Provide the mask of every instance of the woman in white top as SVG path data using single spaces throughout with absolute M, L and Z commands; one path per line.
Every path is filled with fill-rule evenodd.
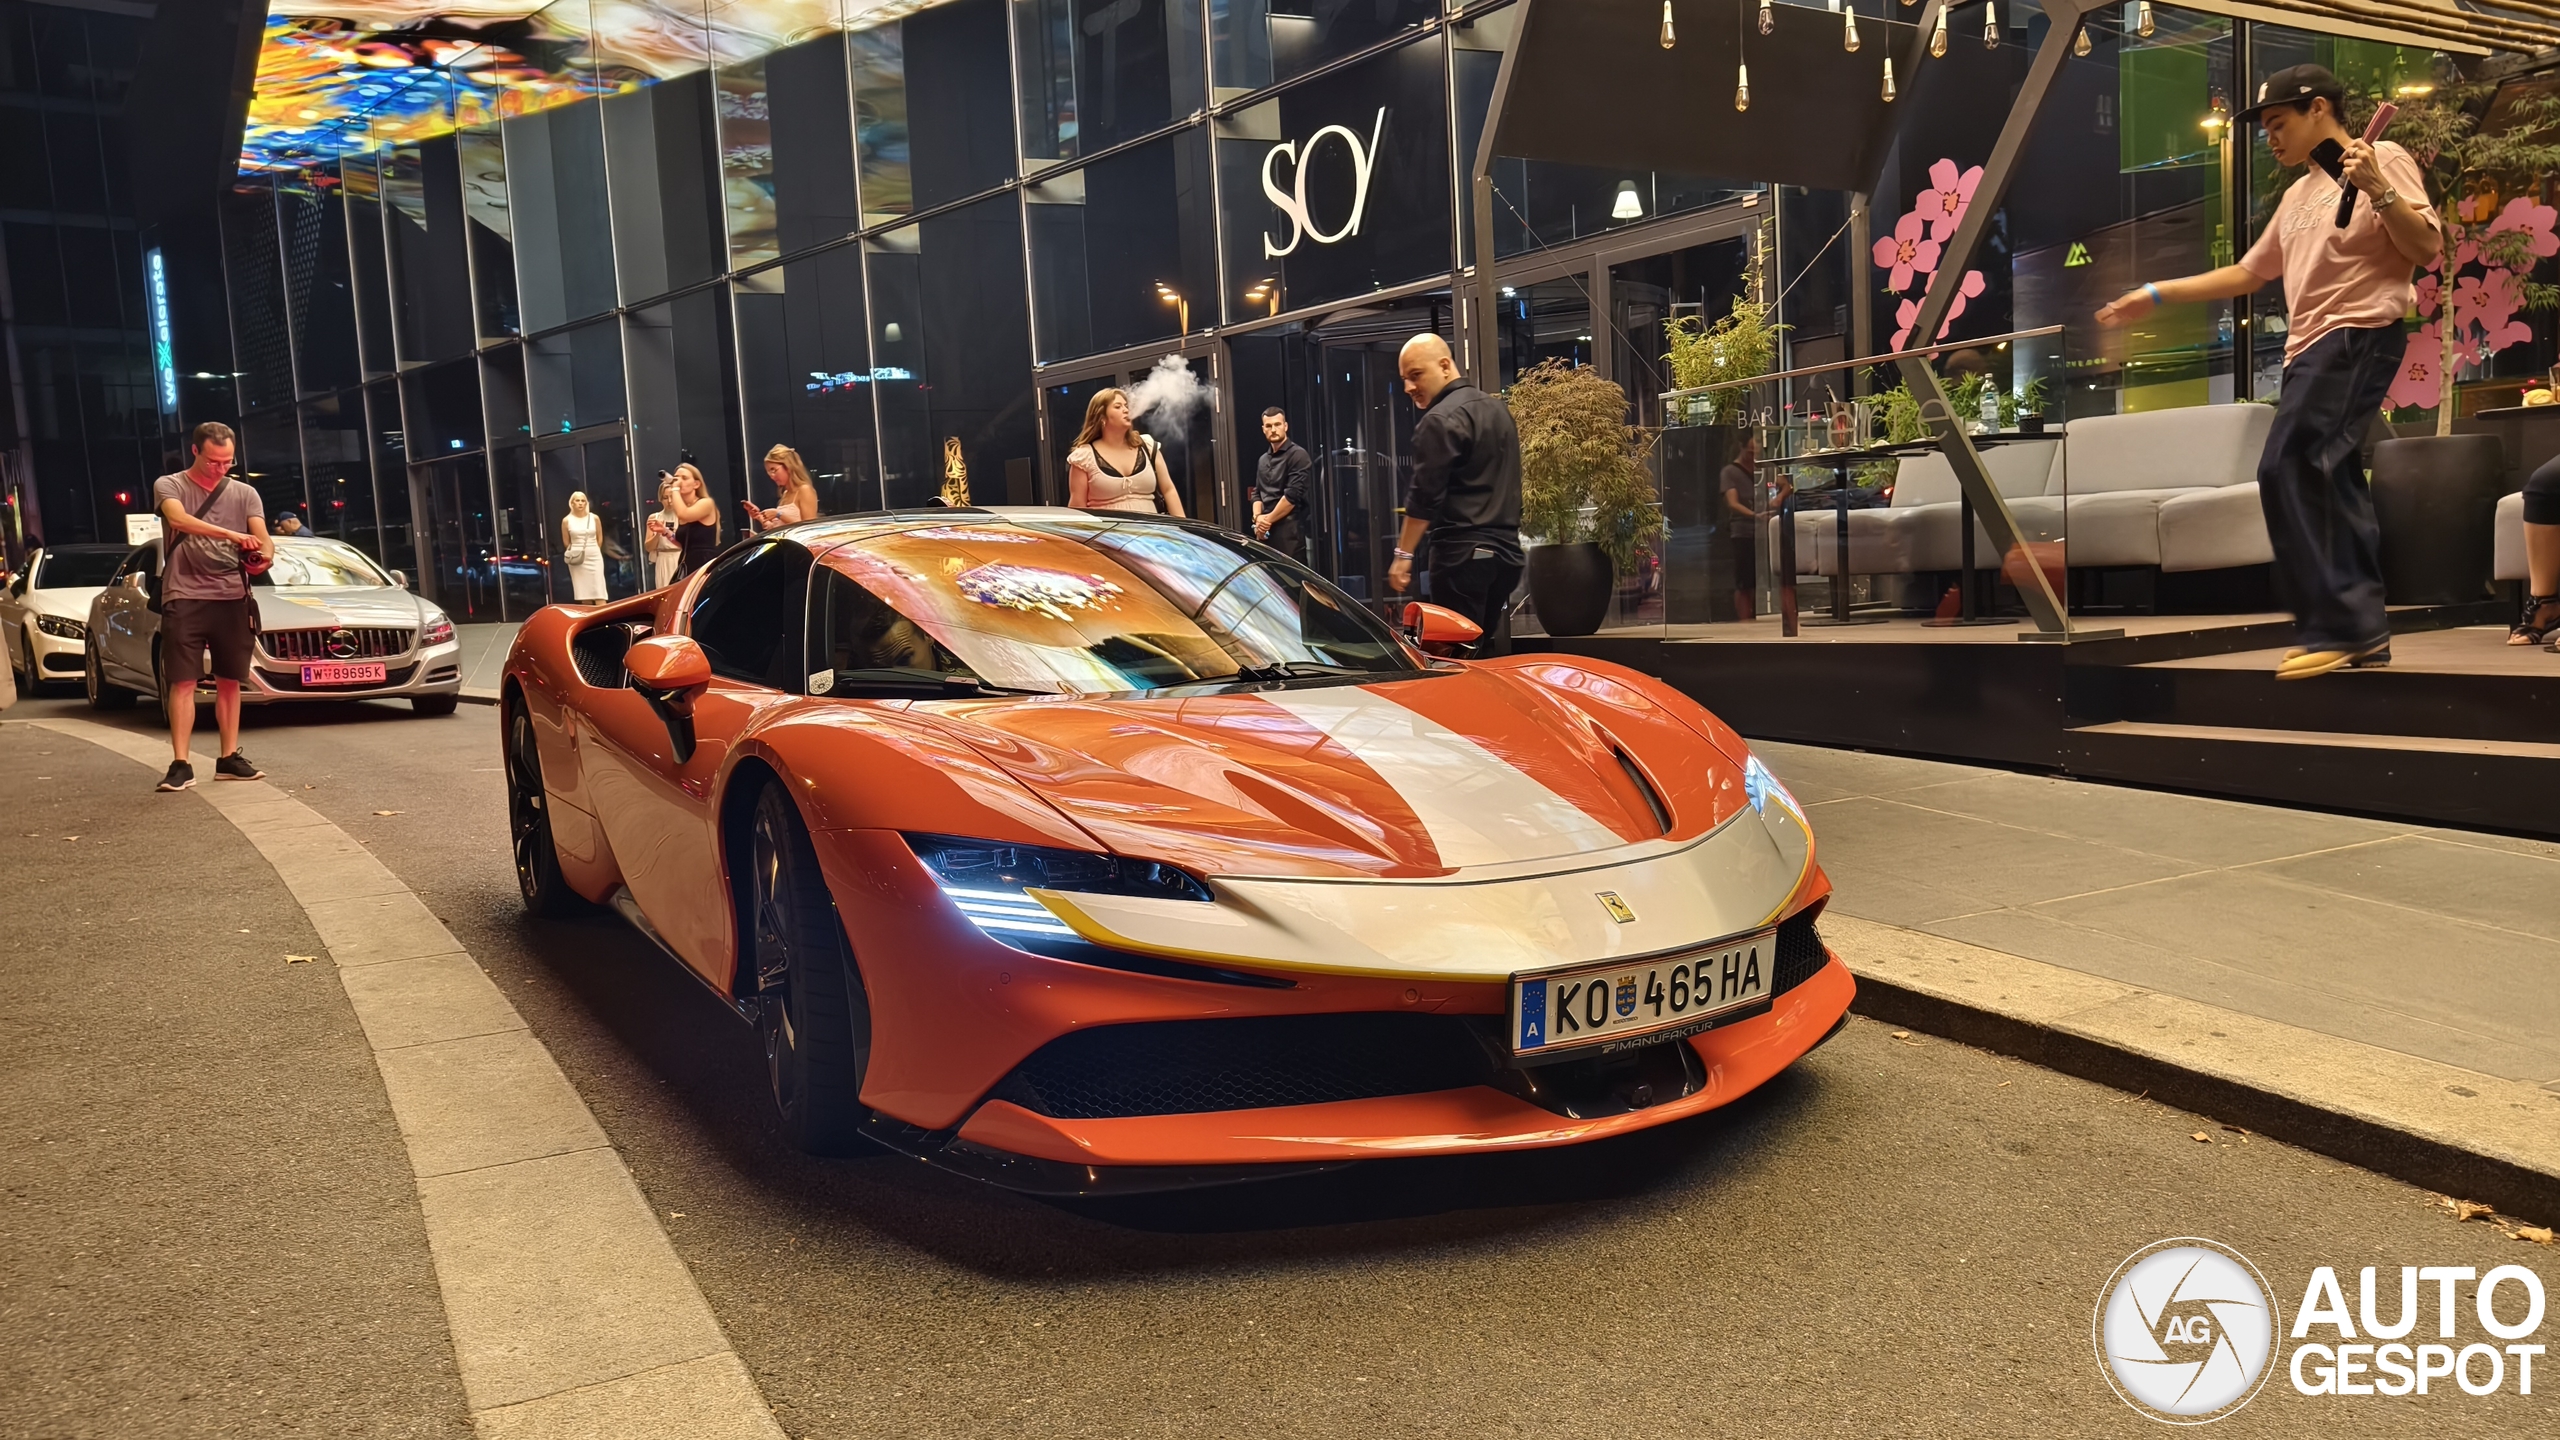
M 672 475 L 662 475 L 657 492 L 659 509 L 647 517 L 644 547 L 651 564 L 652 589 L 663 588 L 675 578 L 681 551 L 675 537 L 675 528 L 681 521 L 675 510 L 674 492 L 676 483 Z
M 1161 450 L 1150 437 L 1134 431 L 1126 395 L 1118 389 L 1104 388 L 1089 401 L 1083 425 L 1067 458 L 1070 506 L 1075 508 L 1184 516 L 1183 508 L 1164 466 Z
M 744 502 L 754 525 L 764 530 L 815 518 L 820 514 L 818 494 L 804 461 L 791 446 L 776 444 L 764 456 L 764 471 L 777 488 L 778 505 L 770 510 L 757 507 L 751 500 Z
M 600 517 L 590 512 L 588 498 L 582 490 L 569 496 L 569 512 L 562 521 L 563 562 L 570 577 L 573 599 L 581 602 L 606 600 L 609 596 L 605 570 Z

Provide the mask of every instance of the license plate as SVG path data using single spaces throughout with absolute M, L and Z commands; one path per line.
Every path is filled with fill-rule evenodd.
M 301 668 L 301 683 L 305 686 L 379 684 L 387 681 L 386 663 L 376 662 L 354 663 L 346 662 L 305 663 Z
M 1513 979 L 1510 1015 L 1513 1055 L 1524 1060 L 1571 1051 L 1623 1049 L 1708 1029 L 1718 1018 L 1770 1000 L 1775 958 L 1774 929 L 1684 954 L 1582 966 Z

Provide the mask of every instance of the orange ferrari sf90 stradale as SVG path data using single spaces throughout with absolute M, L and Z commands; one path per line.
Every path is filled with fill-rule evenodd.
M 609 903 L 760 1028 L 785 1131 L 821 1154 L 875 1142 L 1026 1192 L 1085 1195 L 1219 1183 L 1370 1159 L 1574 1144 L 1690 1116 L 1750 1092 L 1841 1025 L 1854 985 L 1814 930 L 1827 890 L 1803 811 L 1732 730 L 1666 685 L 1605 663 L 1545 655 L 1467 663 L 1426 652 L 1476 638 L 1460 616 L 1415 605 L 1402 632 L 1280 553 L 1204 525 L 1080 512 L 943 510 L 814 521 L 737 545 L 688 582 L 615 604 L 547 608 L 521 629 L 506 668 L 503 718 L 515 858 L 526 903 L 540 914 Z

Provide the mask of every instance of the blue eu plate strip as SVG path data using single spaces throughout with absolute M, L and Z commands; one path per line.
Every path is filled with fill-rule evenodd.
M 1523 982 L 1520 993 L 1518 1049 L 1523 1051 L 1543 1045 L 1547 1037 L 1547 982 L 1543 980 Z

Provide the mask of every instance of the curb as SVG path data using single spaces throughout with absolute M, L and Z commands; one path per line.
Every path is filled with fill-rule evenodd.
M 2543 1225 L 2560 1219 L 2560 1093 L 2088 974 L 1835 913 L 1822 920 L 1835 949 L 1850 958 L 1859 988 L 1852 1009 L 1871 1018 L 2010 1056 L 2155 1100 L 2454 1197 L 2476 1200 Z

